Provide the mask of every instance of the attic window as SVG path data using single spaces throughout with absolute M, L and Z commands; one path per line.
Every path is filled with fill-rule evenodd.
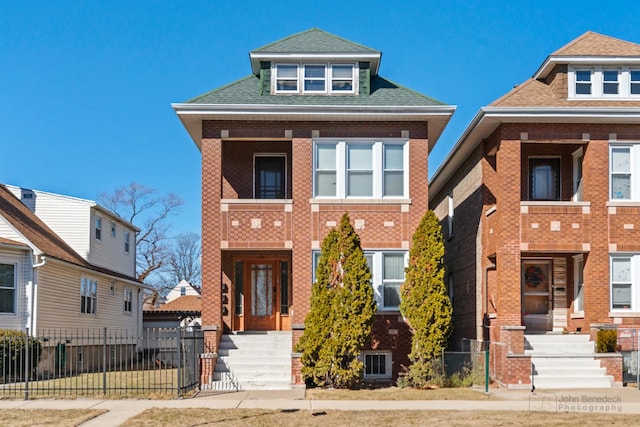
M 579 68 L 569 67 L 568 74 L 569 88 L 568 99 L 602 99 L 609 100 L 640 97 L 640 70 L 622 66 L 615 68 L 595 66 L 593 67 L 585 67 Z
M 33 197 L 33 193 L 24 193 L 22 196 L 23 199 L 32 199 Z
M 313 94 L 317 95 L 346 94 L 355 94 L 357 91 L 357 77 L 358 73 L 356 64 L 300 64 L 275 64 L 274 69 L 272 73 L 273 77 L 272 85 L 275 89 L 275 94 Z

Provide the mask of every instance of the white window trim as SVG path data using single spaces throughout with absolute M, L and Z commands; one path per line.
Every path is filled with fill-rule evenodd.
M 298 85 L 299 89 L 302 93 L 315 94 L 325 94 L 330 90 L 327 86 L 329 81 L 328 74 L 329 67 L 325 64 L 317 63 L 307 63 L 299 65 L 301 71 L 300 75 L 301 79 Z M 306 77 L 306 67 L 323 67 L 324 71 L 324 77 L 322 78 Z M 324 90 L 309 90 L 305 89 L 305 84 L 307 80 L 324 80 Z M 299 86 L 301 82 L 302 86 Z
M 317 138 L 313 140 L 313 198 L 320 200 L 324 199 L 335 200 L 407 200 L 409 193 L 409 155 L 410 145 L 408 139 L 388 139 L 384 138 L 374 139 L 365 139 L 359 138 L 339 140 L 332 139 Z M 348 144 L 372 144 L 373 168 L 372 196 L 347 196 L 347 158 Z M 403 194 L 396 196 L 383 196 L 384 177 L 383 148 L 387 144 L 403 145 Z M 317 145 L 332 145 L 333 143 L 336 147 L 336 196 L 317 196 L 317 185 L 316 181 Z
M 133 310 L 133 291 L 130 287 L 125 287 L 123 291 L 123 310 L 124 314 L 128 314 L 128 315 L 132 314 Z M 127 301 L 129 304 L 129 308 L 127 311 Z
M 393 365 L 392 352 L 383 350 L 366 350 L 361 352 L 360 360 L 365 364 L 364 375 L 364 379 L 388 379 L 392 378 Z M 366 355 L 371 356 L 385 356 L 385 374 L 366 374 Z
M 640 141 L 609 141 L 608 181 L 609 201 L 612 202 L 640 202 Z M 630 148 L 630 199 L 620 199 L 612 197 L 612 152 L 613 148 Z
M 254 153 L 253 158 L 253 168 L 252 191 L 252 195 L 253 199 L 260 200 L 277 200 L 279 199 L 256 199 L 256 190 L 255 186 L 256 178 L 256 157 L 284 157 L 284 194 L 285 198 L 280 200 L 285 200 L 288 193 L 288 162 L 287 153 Z
M 110 231 L 112 238 L 116 238 L 117 233 L 116 228 L 117 230 L 117 226 L 115 222 L 113 221 L 111 221 L 110 224 Z
M 574 265 L 574 301 L 574 308 L 573 313 L 578 316 L 584 316 L 584 254 L 580 254 L 573 257 Z M 583 271 L 582 278 L 583 278 L 582 289 L 583 296 L 582 305 L 582 310 L 579 309 L 578 305 L 578 301 L 579 295 L 578 288 L 579 266 L 582 262 Z
M 290 62 L 276 63 L 272 63 L 271 68 L 271 80 L 272 94 L 285 95 L 307 94 L 312 95 L 353 95 L 359 93 L 359 65 L 357 62 L 333 63 L 334 62 L 322 63 L 313 61 L 308 63 L 304 62 L 294 63 Z M 305 75 L 304 70 L 306 66 L 325 66 L 325 87 L 324 91 L 304 90 Z M 338 66 L 345 65 L 352 66 L 352 90 L 348 91 L 344 90 L 333 90 L 333 65 Z M 280 80 L 293 80 L 293 78 L 277 78 L 277 66 L 297 66 L 297 90 L 278 90 L 277 83 Z M 336 78 L 337 81 L 344 81 L 347 79 Z
M 636 100 L 640 98 L 640 94 L 631 94 L 631 71 L 640 71 L 640 67 L 634 66 L 584 66 L 570 65 L 568 68 L 568 99 L 573 100 L 596 99 L 611 100 L 632 99 Z M 576 71 L 585 71 L 587 70 L 591 71 L 591 94 L 576 94 Z M 618 71 L 618 94 L 604 94 L 603 90 L 604 82 L 603 71 L 612 71 L 614 70 Z
M 98 305 L 97 307 L 98 299 L 98 292 L 99 288 L 97 279 L 85 276 L 81 276 L 80 297 L 81 305 L 80 310 L 80 314 L 83 315 L 95 316 L 98 312 Z M 83 312 L 82 297 L 88 298 L 92 298 L 94 301 L 93 305 L 94 311 L 92 312 Z M 91 288 L 95 283 L 95 297 L 91 297 L 91 292 L 89 292 L 89 295 L 83 295 L 82 290 L 82 281 L 86 281 Z
M 125 231 L 124 234 L 124 252 L 128 254 L 130 253 L 131 241 L 131 235 L 130 231 Z
M 638 300 L 640 294 L 636 289 L 640 284 L 637 276 L 640 269 L 640 254 L 630 253 L 612 253 L 610 256 L 609 275 L 610 273 L 609 288 L 610 300 L 609 307 L 611 313 L 629 313 L 638 312 L 640 309 L 640 303 Z M 631 306 L 628 308 L 613 308 L 613 289 L 612 260 L 615 258 L 630 258 L 631 276 Z
M 0 312 L 0 316 L 14 316 L 17 314 L 18 288 L 18 267 L 17 263 L 11 262 L 0 262 L 0 264 L 8 265 L 13 266 L 14 273 L 13 276 L 13 288 L 6 287 L 4 286 L 0 286 L 3 289 L 13 289 L 13 302 L 12 306 L 14 311 L 8 312 Z
M 584 151 L 582 147 L 581 147 L 572 153 L 573 161 L 573 190 L 572 201 L 577 202 L 582 201 L 583 197 L 582 194 L 579 193 L 580 187 L 583 183 L 584 171 L 582 171 L 582 177 L 578 177 L 578 166 L 580 165 L 580 161 L 581 157 L 584 161 Z
M 384 307 L 384 274 L 383 269 L 384 265 L 383 258 L 383 254 L 403 254 L 405 269 L 408 264 L 409 251 L 403 250 L 385 250 L 363 249 L 365 257 L 370 256 L 373 260 L 373 266 L 370 267 L 372 276 L 371 281 L 374 293 L 374 299 L 377 305 L 377 313 L 399 312 L 399 306 Z M 314 250 L 312 253 L 312 284 L 316 279 L 315 275 L 317 264 L 321 254 L 321 250 Z
M 101 217 L 97 215 L 95 216 L 94 225 L 94 236 L 96 240 L 102 240 L 102 217 Z

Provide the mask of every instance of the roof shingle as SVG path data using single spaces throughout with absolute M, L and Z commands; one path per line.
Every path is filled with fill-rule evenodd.
M 554 52 L 551 56 L 640 56 L 640 45 L 590 31 L 582 35 Z
M 302 32 L 294 34 L 254 50 L 250 53 L 271 53 L 275 54 L 282 53 L 326 53 L 377 54 L 381 52 L 339 37 L 324 31 L 317 28 L 313 28 Z

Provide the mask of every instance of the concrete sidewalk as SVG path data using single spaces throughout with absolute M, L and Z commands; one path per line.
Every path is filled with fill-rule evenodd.
M 304 400 L 305 391 L 301 389 L 281 391 L 249 391 L 220 394 L 201 394 L 193 398 L 176 400 L 110 400 L 88 399 L 62 400 L 0 400 L 0 409 L 103 409 L 109 411 L 83 424 L 83 427 L 117 426 L 147 409 L 154 408 L 174 408 L 178 409 L 199 408 L 224 409 L 292 409 L 318 411 L 323 410 L 429 410 L 503 411 L 598 412 L 629 414 L 640 414 L 640 393 L 637 389 L 620 388 L 616 389 L 595 389 L 573 390 L 539 391 L 532 393 L 522 390 L 492 390 L 489 394 L 479 393 L 480 400 L 417 400 L 393 401 L 367 400 L 363 401 L 345 400 Z

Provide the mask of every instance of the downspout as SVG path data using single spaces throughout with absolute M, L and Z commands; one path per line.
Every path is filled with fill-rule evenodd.
M 30 322 L 28 322 L 28 326 L 32 336 L 36 336 L 35 326 L 37 325 L 36 320 L 37 315 L 36 311 L 37 303 L 37 292 L 38 274 L 37 269 L 45 265 L 46 263 L 46 257 L 42 256 L 40 258 L 40 262 L 32 265 L 33 273 L 32 271 L 31 292 Z
M 496 264 L 492 263 L 484 267 L 484 310 L 485 312 L 483 325 L 485 329 L 484 331 L 486 335 L 486 341 L 490 341 L 489 326 L 489 304 L 488 281 L 488 274 L 490 270 L 496 270 Z

